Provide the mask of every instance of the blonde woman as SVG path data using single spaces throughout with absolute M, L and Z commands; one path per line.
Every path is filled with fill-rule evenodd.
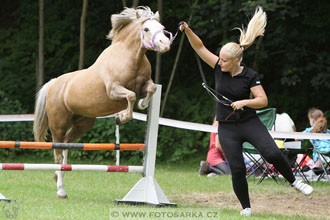
M 242 154 L 242 146 L 243 142 L 249 142 L 255 146 L 260 153 L 268 162 L 273 164 L 278 171 L 286 178 L 291 185 L 304 194 L 308 195 L 312 193 L 313 187 L 296 180 L 288 162 L 284 157 L 267 130 L 257 116 L 255 109 L 262 108 L 268 105 L 268 100 L 265 92 L 255 71 L 242 64 L 243 52 L 250 47 L 258 36 L 263 36 L 266 24 L 266 14 L 261 7 L 258 7 L 248 25 L 246 30 L 237 28 L 240 32 L 239 43 L 231 42 L 226 44 L 222 47 L 218 56 L 209 51 L 200 39 L 185 22 L 179 27 L 186 35 L 192 47 L 205 63 L 214 68 L 216 89 L 219 99 L 224 96 L 232 101 L 222 100 L 222 102 L 217 102 L 216 118 L 219 123 L 218 128 L 219 140 L 230 166 L 232 177 L 233 189 L 240 202 L 243 209 L 240 214 L 244 216 L 251 216 L 253 213 L 250 202 L 246 177 L 246 170 Z M 249 97 L 252 92 L 253 98 Z

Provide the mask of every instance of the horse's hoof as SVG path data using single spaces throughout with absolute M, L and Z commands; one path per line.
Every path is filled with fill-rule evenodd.
M 54 179 L 57 184 L 58 177 L 56 173 L 54 173 Z
M 138 102 L 138 108 L 141 110 L 143 110 L 147 108 L 148 107 L 148 103 L 144 106 L 142 105 L 143 101 L 143 99 L 140 99 Z
M 121 125 L 120 117 L 117 115 L 115 117 L 115 121 L 116 125 Z
M 67 199 L 68 198 L 67 195 L 57 195 L 57 198 L 60 199 Z

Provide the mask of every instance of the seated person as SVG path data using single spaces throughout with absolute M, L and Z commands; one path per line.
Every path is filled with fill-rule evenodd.
M 295 132 L 296 130 L 295 124 L 291 117 L 286 113 L 282 113 L 280 114 L 276 114 L 276 119 L 274 124 L 272 130 L 276 131 L 285 132 Z M 289 151 L 285 153 L 286 157 L 288 158 L 292 168 L 294 167 L 294 163 L 297 159 L 297 154 Z M 276 141 L 276 142 L 280 148 L 285 142 L 295 141 L 294 139 L 280 138 L 275 138 L 275 140 L 277 140 L 284 141 L 279 143 Z
M 210 136 L 210 143 L 209 150 L 207 156 L 207 160 L 205 161 L 201 161 L 199 175 L 207 175 L 211 176 L 216 175 L 227 175 L 231 174 L 230 169 L 226 161 L 225 156 L 220 145 L 218 135 L 217 133 L 211 133 Z M 216 120 L 213 124 L 213 126 L 218 126 L 218 122 Z
M 330 130 L 328 129 L 327 128 L 327 120 L 324 116 L 322 111 L 318 109 L 314 108 L 310 108 L 308 112 L 308 116 L 309 122 L 311 127 L 306 128 L 303 132 L 306 133 L 326 133 L 330 134 Z M 322 140 L 314 139 L 310 139 L 311 144 L 322 153 L 326 153 L 330 152 L 330 140 L 328 139 Z M 318 169 L 322 167 L 322 163 L 321 159 L 315 151 L 313 154 L 314 167 L 313 171 L 317 174 L 321 174 L 318 172 L 323 172 L 323 170 Z
M 276 114 L 276 119 L 272 130 L 278 131 L 289 132 L 295 132 L 296 130 L 295 124 L 294 123 L 290 116 L 286 113 L 281 113 L 283 114 Z

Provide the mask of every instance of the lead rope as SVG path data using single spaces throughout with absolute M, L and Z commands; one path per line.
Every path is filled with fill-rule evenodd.
M 202 86 L 213 99 L 217 102 L 226 106 L 230 106 L 230 104 L 234 101 L 231 101 L 231 100 L 220 93 L 208 86 L 206 80 L 205 76 L 201 63 L 200 58 L 196 52 L 194 50 L 195 58 L 196 58 L 200 73 L 202 80 L 203 81 Z M 180 29 L 180 27 L 183 22 L 184 21 L 182 21 L 178 23 L 178 27 L 176 32 L 173 38 L 173 40 L 175 39 Z M 227 120 L 237 111 L 234 110 L 224 119 Z M 224 99 L 226 101 L 221 100 L 217 97 L 217 95 Z
M 231 100 L 226 97 L 215 90 L 209 87 L 206 82 L 204 71 L 203 71 L 200 59 L 197 53 L 195 52 L 194 52 L 198 65 L 201 76 L 203 82 L 202 85 L 203 87 L 214 100 L 224 105 L 229 106 L 232 102 Z M 225 119 L 225 121 L 229 119 L 236 111 L 234 109 Z M 214 93 L 214 92 L 218 95 L 220 95 L 225 101 L 220 100 Z M 225 102 L 226 101 L 228 102 Z

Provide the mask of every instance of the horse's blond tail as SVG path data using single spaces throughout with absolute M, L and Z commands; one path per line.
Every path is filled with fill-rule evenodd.
M 41 88 L 37 94 L 36 99 L 35 106 L 34 119 L 33 130 L 35 141 L 40 142 L 44 142 L 48 133 L 48 119 L 46 111 L 46 98 L 49 85 L 53 82 L 54 78 L 52 80 L 48 82 Z

